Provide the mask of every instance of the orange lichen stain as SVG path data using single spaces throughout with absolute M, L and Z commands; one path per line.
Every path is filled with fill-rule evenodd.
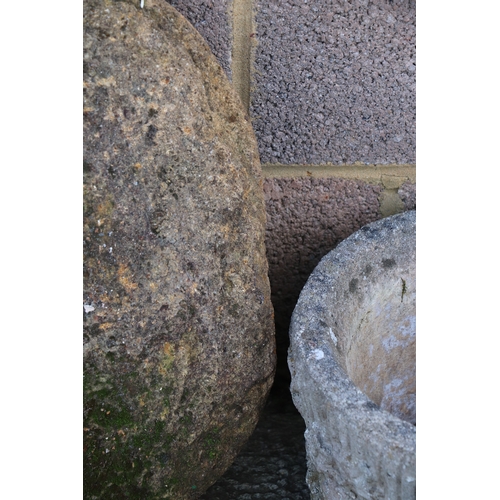
M 109 195 L 104 201 L 97 206 L 97 218 L 100 219 L 104 220 L 107 215 L 108 217 L 112 213 L 114 205 L 113 198 Z
M 172 356 L 173 352 L 173 350 L 172 345 L 168 342 L 166 342 L 163 346 L 164 355 L 165 354 L 168 356 Z
M 106 114 L 103 119 L 103 120 L 108 121 L 112 121 L 113 123 L 116 119 L 113 111 L 111 107 L 108 107 Z
M 251 193 L 252 189 L 253 188 L 249 187 L 248 188 L 244 190 L 242 197 L 242 199 L 247 199 L 249 194 Z
M 108 322 L 106 322 L 99 325 L 99 329 L 104 330 L 104 331 L 108 330 L 114 326 L 114 323 Z
M 121 285 L 125 288 L 128 293 L 136 289 L 139 286 L 131 280 L 131 274 L 129 268 L 124 264 L 120 264 L 117 272 L 119 281 Z
M 164 355 L 160 361 L 158 365 L 158 370 L 161 375 L 166 375 L 168 370 L 170 369 L 173 363 L 174 359 L 173 350 L 173 346 L 167 341 L 163 346 L 163 353 Z
M 228 225 L 224 225 L 220 227 L 220 229 L 224 236 L 224 238 L 227 238 L 229 235 L 231 231 L 230 227 Z
M 108 87 L 112 85 L 112 86 L 116 86 L 116 81 L 114 76 L 111 76 L 107 78 L 101 78 L 96 81 L 97 86 L 101 86 Z

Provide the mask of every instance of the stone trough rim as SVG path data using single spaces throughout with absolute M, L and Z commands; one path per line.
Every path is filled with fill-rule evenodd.
M 341 420 L 344 427 L 363 435 L 363 439 L 376 455 L 390 452 L 399 464 L 398 469 L 408 483 L 415 481 L 416 427 L 376 405 L 355 385 L 337 359 L 333 352 L 335 348 L 328 332 L 332 316 L 327 313 L 332 308 L 330 300 L 333 295 L 334 286 L 342 272 L 341 268 L 369 251 L 360 241 L 366 242 L 366 233 L 372 232 L 374 241 L 393 223 L 409 221 L 414 226 L 416 218 L 416 211 L 412 210 L 376 221 L 365 226 L 344 240 L 323 258 L 310 276 L 300 295 L 292 316 L 290 328 L 290 345 L 288 353 L 288 363 L 292 377 L 290 389 L 295 406 L 304 417 L 307 406 L 310 413 L 326 412 L 337 422 Z M 313 384 L 311 390 L 323 393 L 325 404 L 323 409 L 313 408 L 311 403 L 298 390 L 297 376 Z M 295 365 L 297 356 L 308 362 L 301 362 L 303 373 L 296 372 Z M 308 427 L 306 435 L 313 430 Z

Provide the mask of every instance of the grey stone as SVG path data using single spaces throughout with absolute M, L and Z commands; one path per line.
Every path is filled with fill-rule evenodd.
M 292 377 L 291 391 L 294 403 L 306 421 L 306 449 L 308 461 L 307 479 L 312 499 L 415 499 L 415 473 L 415 304 L 416 300 L 415 275 L 415 211 L 409 211 L 368 224 L 342 242 L 318 264 L 301 293 L 292 317 L 290 332 L 289 364 Z
M 274 377 L 275 363 L 274 327 L 265 248 L 265 209 L 262 179 L 255 137 L 239 99 L 201 35 L 165 0 L 148 0 L 142 10 L 139 1 L 84 0 L 84 311 L 84 498 L 190 499 L 199 497 L 227 469 L 255 427 Z

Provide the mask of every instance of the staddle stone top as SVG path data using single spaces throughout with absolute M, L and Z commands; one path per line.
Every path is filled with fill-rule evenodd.
M 142 10 L 139 1 L 84 0 L 84 482 L 85 498 L 196 498 L 222 475 L 255 427 L 272 382 L 275 366 L 274 328 L 264 244 L 265 212 L 260 165 L 254 133 L 239 99 L 202 37 L 178 12 L 163 0 L 147 0 Z

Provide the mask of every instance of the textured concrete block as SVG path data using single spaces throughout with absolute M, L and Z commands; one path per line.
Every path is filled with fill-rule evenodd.
M 405 182 L 398 190 L 398 194 L 404 204 L 406 210 L 412 210 L 416 209 L 416 184 L 409 182 Z
M 232 5 L 232 0 L 165 0 L 169 3 L 188 19 L 193 26 L 197 29 L 207 42 L 227 76 L 231 79 L 231 52 L 232 36 L 230 16 L 228 12 L 228 6 Z
M 364 225 L 380 217 L 378 197 L 382 190 L 381 186 L 373 185 L 356 180 L 329 178 L 266 178 L 264 184 L 267 217 L 266 236 L 266 244 L 277 337 L 278 365 L 277 375 L 285 378 L 289 377 L 286 365 L 286 350 L 288 346 L 288 330 L 290 318 L 302 288 L 311 272 L 323 256 L 331 250 L 341 241 Z
M 321 163 L 346 164 L 358 161 L 370 164 L 415 163 L 415 0 L 333 0 L 322 2 L 302 0 L 258 0 L 256 18 L 257 41 L 251 110 L 262 163 L 281 163 L 316 164 Z

